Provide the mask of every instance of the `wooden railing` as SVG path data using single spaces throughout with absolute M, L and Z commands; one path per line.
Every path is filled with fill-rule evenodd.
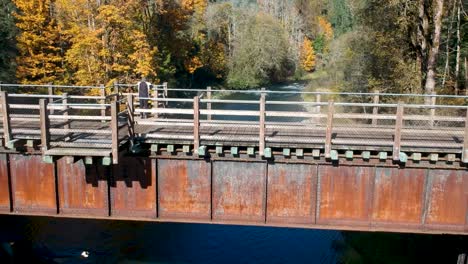
M 351 152 L 356 150 L 367 158 L 373 152 L 377 151 L 380 158 L 385 157 L 387 152 L 391 152 L 393 160 L 406 162 L 408 152 L 418 159 L 421 152 L 431 153 L 431 159 L 438 159 L 434 154 L 443 153 L 451 162 L 460 157 L 461 162 L 468 163 L 468 110 L 466 96 L 430 95 L 432 104 L 420 104 L 427 95 L 419 95 L 371 93 L 349 93 L 266 91 L 230 91 L 206 89 L 201 90 L 169 88 L 165 85 L 155 86 L 151 97 L 139 98 L 135 90 L 123 91 L 136 85 L 115 84 L 109 87 L 99 86 L 76 87 L 72 86 L 31 86 L 40 88 L 53 87 L 43 94 L 16 94 L 3 91 L 0 95 L 2 116 L 4 147 L 15 148 L 19 140 L 27 141 L 27 146 L 33 146 L 38 139 L 45 157 L 63 155 L 94 157 L 105 157 L 107 163 L 118 163 L 119 150 L 123 144 L 136 138 L 142 139 L 150 144 L 157 141 L 193 146 L 193 153 L 204 154 L 208 145 L 216 145 L 216 151 L 230 145 L 248 147 L 250 154 L 256 151 L 260 156 L 271 157 L 272 149 L 281 146 L 287 155 L 292 147 L 299 153 L 304 149 L 312 149 L 314 157 L 322 155 L 328 159 L 337 160 L 339 151 Z M 254 100 L 239 100 L 215 99 L 219 93 L 252 93 Z M 308 101 L 283 101 L 277 96 L 294 93 L 305 97 Z M 83 89 L 98 89 L 98 96 L 86 96 L 77 94 Z M 139 105 L 140 99 L 152 102 L 152 107 L 143 110 Z M 147 114 L 149 118 L 141 119 L 140 114 Z M 26 87 L 30 86 L 10 85 L 9 87 Z

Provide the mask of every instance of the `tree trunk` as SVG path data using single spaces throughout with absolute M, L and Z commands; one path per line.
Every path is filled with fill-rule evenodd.
M 457 46 L 456 57 L 455 76 L 455 90 L 456 94 L 458 94 L 458 90 L 460 71 L 460 52 L 461 54 L 460 44 L 461 40 L 460 35 L 460 4 L 458 0 L 457 1 L 458 5 L 457 16 Z
M 456 8 L 458 0 L 454 0 L 453 8 L 451 16 L 449 23 L 449 26 L 447 30 L 446 50 L 446 59 L 445 63 L 443 79 L 442 83 L 442 87 L 445 87 L 445 84 L 448 77 L 449 79 L 450 73 L 450 67 L 449 63 L 450 59 L 450 43 L 453 25 L 454 16 L 456 11 Z
M 427 64 L 427 70 L 425 88 L 425 94 L 429 95 L 435 92 L 436 79 L 435 81 L 437 59 L 439 51 L 441 31 L 443 11 L 444 4 L 444 0 L 435 0 L 434 13 L 434 19 L 433 21 L 434 25 L 434 29 L 431 48 L 429 50 Z M 426 104 L 431 104 L 431 98 L 427 96 L 426 100 Z
M 418 60 L 418 65 L 420 69 L 421 88 L 424 88 L 426 82 L 427 62 L 426 64 L 427 58 L 427 41 L 428 35 L 427 33 L 429 29 L 429 24 L 428 19 L 426 13 L 426 7 L 425 0 L 419 0 L 418 9 L 418 15 L 419 21 L 417 29 L 417 37 L 418 49 L 417 56 Z

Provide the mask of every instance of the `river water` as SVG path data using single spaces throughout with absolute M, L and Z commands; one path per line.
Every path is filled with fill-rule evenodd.
M 422 244 L 425 252 L 423 256 L 433 261 L 430 248 L 443 245 L 450 249 L 450 258 L 456 257 L 455 253 L 464 248 L 468 243 L 464 237 L 450 236 L 428 236 L 346 232 L 304 229 L 193 224 L 92 220 L 13 216 L 0 216 L 0 263 L 76 263 L 237 263 L 367 263 L 414 263 L 413 253 L 421 260 L 417 246 Z M 292 101 L 301 100 L 300 95 L 270 94 L 267 100 L 287 100 Z M 288 91 L 303 89 L 301 84 L 293 84 L 273 87 L 274 90 Z M 234 99 L 246 99 L 259 98 L 254 94 L 230 94 L 225 98 Z M 298 106 L 288 106 L 290 111 L 305 110 Z M 440 259 L 447 260 L 443 253 Z M 232 106 L 222 107 L 229 110 Z

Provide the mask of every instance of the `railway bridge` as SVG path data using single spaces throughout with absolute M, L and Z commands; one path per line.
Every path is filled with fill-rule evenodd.
M 276 91 L 229 91 L 168 88 L 167 84 L 155 86 L 149 98 L 139 98 L 134 91 L 134 85 L 116 84 L 112 87 L 91 86 L 14 85 L 1 83 L 0 106 L 1 125 L 0 170 L 0 214 L 107 219 L 208 223 L 397 232 L 468 234 L 468 117 L 467 96 L 366 93 L 347 93 Z M 229 99 L 231 93 L 251 94 L 249 101 Z M 151 101 L 151 108 L 143 109 L 138 106 L 141 100 Z M 281 98 L 292 94 L 301 99 L 286 101 Z M 428 96 L 432 104 L 423 103 Z

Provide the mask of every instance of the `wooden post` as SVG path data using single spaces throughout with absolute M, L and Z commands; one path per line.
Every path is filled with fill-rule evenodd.
M 61 96 L 63 97 L 62 101 L 63 107 L 63 116 L 67 116 L 69 115 L 68 110 L 69 112 L 68 101 L 68 93 L 65 93 Z M 70 120 L 66 119 L 65 122 L 64 129 L 69 129 L 70 127 Z
M 127 105 L 128 117 L 127 121 L 129 133 L 129 137 L 132 139 L 134 136 L 134 95 L 130 93 L 130 94 L 127 95 Z
M 200 124 L 200 116 L 199 101 L 199 97 L 197 96 L 195 96 L 193 100 L 193 108 L 194 112 L 193 116 L 194 126 L 194 152 L 197 152 L 199 148 L 200 144 L 200 130 L 199 132 Z
M 333 122 L 334 116 L 334 101 L 330 100 L 328 105 L 328 109 L 327 124 L 326 129 L 325 148 L 324 146 L 325 152 L 325 158 L 329 159 L 330 157 L 331 159 L 332 141 Z
M 395 128 L 394 138 L 393 155 L 393 160 L 398 161 L 396 160 L 400 160 L 401 142 L 401 133 L 403 126 L 403 122 L 404 108 L 403 103 L 404 102 L 400 101 L 398 103 L 396 115 Z
M 378 115 L 379 107 L 376 105 L 379 104 L 380 98 L 380 93 L 377 89 L 375 92 L 376 94 L 374 95 L 373 102 L 374 106 L 373 107 L 373 114 L 372 125 L 375 126 L 378 124 L 378 119 L 375 117 Z
M 436 111 L 435 107 L 432 107 L 430 110 L 430 127 L 433 127 L 434 126 L 434 122 L 435 114 Z M 435 91 L 433 94 L 432 92 L 431 101 L 431 105 L 434 106 L 436 105 L 436 99 L 437 99 L 435 95 L 436 95 Z
M 468 107 L 466 113 L 465 125 L 464 142 L 462 155 L 462 159 L 463 163 L 467 163 L 468 165 Z
M 114 81 L 113 88 L 113 93 L 114 93 L 116 97 L 116 101 L 119 101 L 120 100 L 119 89 L 118 85 L 116 81 Z
M 54 100 L 54 98 L 52 97 L 54 94 L 54 88 L 52 86 L 48 86 L 48 95 L 50 96 L 48 100 L 49 102 L 49 104 L 53 102 Z M 53 114 L 54 114 L 54 109 L 50 109 L 50 113 Z M 48 85 L 52 85 L 50 82 Z
M 11 129 L 9 114 L 9 110 L 8 95 L 5 91 L 1 91 L 0 93 L 1 99 L 0 97 L 1 102 L 2 112 L 2 117 L 4 133 L 4 146 L 6 146 L 8 142 L 12 140 Z
M 46 99 L 40 99 L 39 105 L 40 107 L 40 122 L 41 140 L 41 144 L 42 150 L 43 152 L 47 151 L 50 147 L 50 136 L 49 125 L 50 125 L 49 121 L 49 117 L 47 112 L 47 108 L 48 102 Z
M 119 130 L 118 124 L 118 116 L 119 104 L 117 101 L 113 101 L 112 103 L 111 101 L 111 124 L 112 144 L 111 142 L 112 150 L 112 156 L 113 164 L 118 164 L 119 152 L 119 138 L 118 134 Z
M 266 146 L 265 143 L 265 137 L 266 123 L 265 125 L 266 117 L 266 99 L 265 88 L 262 88 L 262 91 L 260 99 L 259 123 L 259 152 L 260 156 L 264 156 L 264 151 Z
M 101 99 L 101 104 L 106 104 L 105 96 L 106 96 L 105 86 L 104 85 L 100 85 L 100 96 L 105 98 L 103 99 Z M 106 109 L 102 109 L 101 112 L 101 116 L 106 116 Z
M 210 100 L 211 100 L 212 96 L 211 88 L 209 85 L 207 88 L 207 99 Z M 212 108 L 211 102 L 208 102 L 207 105 L 207 109 L 209 112 Z M 207 120 L 210 121 L 212 120 L 212 118 L 211 114 L 208 114 L 207 116 Z

